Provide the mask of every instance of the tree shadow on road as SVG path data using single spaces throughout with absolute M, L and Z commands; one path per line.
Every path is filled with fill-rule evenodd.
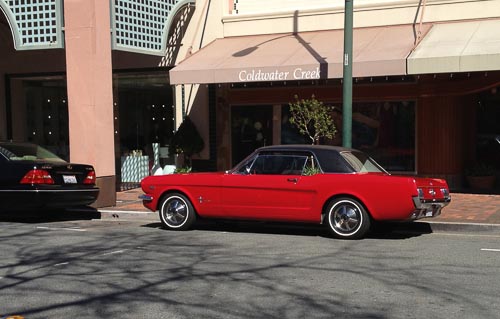
M 81 207 L 66 209 L 48 209 L 26 210 L 16 210 L 0 212 L 0 222 L 29 223 L 42 223 L 66 221 L 90 220 L 95 219 L 101 219 L 101 213 L 96 209 L 89 206 L 83 206 Z

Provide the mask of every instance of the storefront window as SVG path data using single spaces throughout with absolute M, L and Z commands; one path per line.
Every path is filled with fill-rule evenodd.
M 500 95 L 497 88 L 496 88 L 480 93 L 480 101 L 477 107 L 477 121 L 476 125 L 477 129 L 476 142 L 476 162 L 492 166 L 495 170 L 500 171 L 500 126 L 498 120 L 500 117 Z
M 391 101 L 389 102 L 366 102 L 353 104 L 352 125 L 352 146 L 367 153 L 389 171 L 398 172 L 415 172 L 415 103 L 410 101 Z M 309 141 L 299 133 L 298 129 L 289 122 L 289 106 L 282 106 L 281 144 L 305 144 Z M 320 144 L 342 146 L 342 108 L 333 104 L 334 108 L 331 114 L 338 133 L 331 139 L 322 139 Z
M 290 109 L 288 105 L 284 105 L 286 106 L 282 106 L 281 115 L 281 144 L 310 144 L 310 140 L 306 136 L 301 134 L 296 126 L 290 123 Z
M 11 86 L 12 106 L 12 117 L 13 139 L 23 141 L 28 141 L 45 147 L 65 160 L 69 160 L 69 140 L 68 117 L 67 92 L 66 81 L 62 76 L 56 77 L 45 77 L 42 79 L 34 77 L 32 78 L 12 78 L 10 82 Z
M 415 106 L 414 102 L 405 101 L 397 102 L 390 102 L 360 103 L 353 103 L 352 146 L 354 148 L 362 150 L 371 156 L 389 171 L 398 172 L 415 172 Z
M 114 74 L 115 96 L 114 100 L 115 126 L 115 140 L 119 148 L 116 169 L 121 181 L 127 183 L 138 183 L 144 177 L 155 171 L 162 170 L 167 165 L 173 164 L 174 158 L 167 153 L 169 142 L 173 134 L 174 124 L 173 91 L 168 81 L 166 72 L 154 74 L 132 73 Z

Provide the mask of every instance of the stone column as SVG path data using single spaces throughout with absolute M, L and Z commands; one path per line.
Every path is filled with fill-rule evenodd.
M 67 75 L 69 126 L 70 160 L 74 162 L 82 162 L 94 165 L 97 176 L 97 183 L 101 190 L 99 197 L 94 206 L 99 207 L 115 205 L 116 201 L 113 112 L 112 75 L 110 11 L 110 2 L 99 0 L 65 0 L 64 5 L 65 27 L 65 40 Z

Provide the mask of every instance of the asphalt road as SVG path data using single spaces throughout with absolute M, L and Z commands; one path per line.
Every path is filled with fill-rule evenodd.
M 389 234 L 379 233 L 361 241 L 344 241 L 331 238 L 319 228 L 260 224 L 201 224 L 194 231 L 176 232 L 164 230 L 156 223 L 125 222 L 92 220 L 36 222 L 0 220 L 0 319 L 10 315 L 19 315 L 25 318 L 469 318 L 500 318 L 500 236 L 451 233 L 408 233 L 393 229 Z

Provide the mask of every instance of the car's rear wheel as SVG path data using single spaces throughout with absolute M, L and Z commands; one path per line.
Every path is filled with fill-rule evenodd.
M 364 237 L 370 228 L 370 217 L 363 205 L 355 199 L 349 198 L 339 198 L 331 201 L 327 207 L 326 214 L 326 224 L 333 235 L 338 238 L 349 239 L 358 239 Z
M 171 230 L 186 230 L 190 228 L 196 220 L 196 215 L 193 206 L 187 197 L 181 194 L 177 193 L 171 193 L 164 197 L 161 201 L 159 208 L 159 213 L 160 219 L 164 227 Z

